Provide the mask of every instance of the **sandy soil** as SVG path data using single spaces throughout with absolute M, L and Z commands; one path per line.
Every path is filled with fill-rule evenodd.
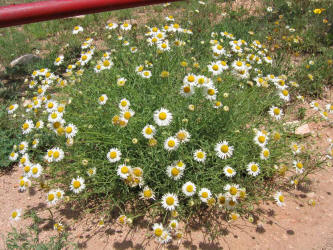
M 62 205 L 60 211 L 55 213 L 55 218 L 62 220 L 70 232 L 70 241 L 77 242 L 80 248 L 91 249 L 211 249 L 333 249 L 333 173 L 332 162 L 328 162 L 321 170 L 309 176 L 311 181 L 307 185 L 291 191 L 286 196 L 286 207 L 281 208 L 271 202 L 263 202 L 260 207 L 261 213 L 259 220 L 252 224 L 244 218 L 230 223 L 218 221 L 219 229 L 223 236 L 212 240 L 203 225 L 195 225 L 190 232 L 186 232 L 183 239 L 179 241 L 173 241 L 170 245 L 162 246 L 158 245 L 153 239 L 149 239 L 151 233 L 144 223 L 135 228 L 109 223 L 102 227 L 98 226 L 99 217 L 93 214 L 88 214 L 82 217 L 79 213 L 68 206 Z M 0 208 L 1 217 L 0 224 L 2 237 L 0 237 L 0 249 L 5 248 L 5 237 L 13 226 L 20 228 L 27 226 L 32 221 L 24 220 L 14 223 L 8 219 L 12 211 L 17 208 L 28 209 L 36 209 L 40 217 L 48 218 L 49 214 L 45 207 L 46 195 L 36 187 L 25 193 L 18 193 L 18 180 L 21 174 L 21 169 L 14 167 L 13 171 L 0 175 L 0 196 L 3 202 Z M 333 130 L 327 121 L 308 122 L 312 135 L 305 139 L 308 148 L 325 154 L 328 147 L 328 138 L 333 138 Z M 46 222 L 40 226 L 42 230 L 41 238 L 46 239 L 55 233 L 50 224 Z M 325 98 L 319 101 L 322 107 L 327 103 L 333 103 L 333 93 L 331 89 Z M 310 109 L 306 111 L 306 117 L 320 116 L 314 111 Z M 315 206 L 309 205 L 310 198 L 316 202 Z M 305 102 L 302 106 L 308 108 L 309 104 Z

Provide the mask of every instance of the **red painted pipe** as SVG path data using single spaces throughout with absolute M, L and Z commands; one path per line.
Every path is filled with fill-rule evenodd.
M 113 10 L 143 6 L 168 2 L 178 1 L 180 0 L 51 0 L 49 1 L 44 1 L 13 5 L 4 6 L 0 6 L 0 28 L 5 27 L 49 20 L 62 18 L 80 15 Z

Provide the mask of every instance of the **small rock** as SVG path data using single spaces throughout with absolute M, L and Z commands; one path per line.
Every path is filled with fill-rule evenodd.
M 21 56 L 18 58 L 17 58 L 10 63 L 10 66 L 13 67 L 17 65 L 20 65 L 29 63 L 35 60 L 37 60 L 41 58 L 33 54 L 27 54 L 22 56 Z
M 305 124 L 301 126 L 296 129 L 295 132 L 296 135 L 308 136 L 312 133 L 311 132 L 310 128 L 308 124 Z
M 314 192 L 309 192 L 311 193 L 307 193 L 306 196 L 310 198 L 312 198 L 316 195 L 315 194 Z

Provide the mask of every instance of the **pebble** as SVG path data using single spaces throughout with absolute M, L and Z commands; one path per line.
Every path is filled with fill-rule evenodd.
M 295 132 L 296 135 L 308 136 L 312 133 L 311 132 L 310 128 L 308 124 L 305 124 L 301 126 L 296 129 Z

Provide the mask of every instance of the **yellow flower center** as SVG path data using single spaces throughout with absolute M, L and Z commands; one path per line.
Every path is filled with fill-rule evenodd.
M 149 127 L 148 126 L 145 130 L 145 133 L 149 135 L 152 134 L 153 130 Z
M 164 43 L 160 46 L 164 49 L 167 48 L 167 44 Z
M 187 77 L 187 80 L 190 82 L 194 82 L 195 81 L 195 77 L 192 75 L 191 75 Z
M 276 108 L 274 108 L 273 112 L 275 115 L 279 115 L 280 113 L 280 109 Z
M 123 100 L 122 102 L 121 100 L 121 105 L 122 107 L 126 107 L 127 105 L 127 101 Z
M 15 156 L 15 153 L 13 152 L 11 152 L 10 156 L 13 157 Z
M 76 189 L 80 188 L 81 184 L 80 181 L 76 180 L 73 182 L 73 187 Z
M 26 159 L 25 158 L 21 158 L 20 161 L 23 165 L 26 161 Z
M 173 205 L 175 201 L 173 197 L 170 196 L 166 198 L 166 204 L 170 206 L 172 206 Z
M 103 102 L 105 98 L 103 97 L 105 96 L 100 96 L 99 98 L 100 102 Z
M 33 174 L 37 174 L 38 173 L 38 169 L 39 168 L 36 167 L 32 168 L 32 172 Z
M 175 177 L 179 175 L 180 171 L 176 168 L 172 168 L 171 172 L 172 176 L 174 176 Z
M 83 55 L 81 59 L 84 61 L 87 60 L 87 56 L 85 55 Z
M 259 167 L 255 164 L 254 163 L 251 167 L 251 169 L 253 172 L 257 172 L 258 168 Z
M 232 195 L 236 195 L 238 191 L 236 187 L 232 187 L 229 189 L 229 193 Z
M 79 30 L 79 27 L 77 26 L 74 27 L 75 30 Z
M 161 112 L 159 115 L 159 119 L 161 120 L 165 120 L 167 118 L 167 114 L 165 112 Z
M 201 195 L 202 198 L 208 198 L 208 192 L 203 192 Z
M 220 204 L 224 204 L 226 200 L 225 196 L 220 196 L 219 198 L 219 202 Z
M 282 93 L 284 96 L 288 96 L 289 92 L 287 90 L 283 90 Z
M 57 129 L 61 126 L 61 123 L 59 122 L 55 122 L 54 124 L 53 122 L 53 126 L 56 130 Z
M 278 199 L 279 199 L 280 202 L 284 202 L 284 196 L 280 195 Z
M 199 84 L 204 84 L 205 83 L 205 79 L 203 78 L 199 78 L 198 81 Z
M 154 43 L 158 42 L 157 41 L 157 38 L 155 37 L 153 37 L 151 41 Z
M 216 71 L 219 69 L 218 65 L 213 65 L 212 68 L 215 72 Z
M 213 89 L 209 89 L 208 92 L 209 95 L 214 95 L 215 94 L 215 90 Z
M 173 140 L 169 140 L 167 144 L 169 147 L 174 147 L 175 145 L 175 141 Z
M 181 132 L 177 134 L 177 138 L 182 141 L 183 140 L 186 138 L 186 134 L 183 132 Z
M 23 150 L 25 146 L 24 144 L 20 144 L 19 147 L 20 150 Z
M 72 127 L 66 127 L 66 130 L 65 128 L 66 133 L 70 134 L 73 130 Z
M 30 165 L 29 167 L 28 165 L 24 167 L 24 172 L 27 173 L 30 171 Z
M 265 136 L 260 136 L 259 135 L 258 140 L 260 143 L 264 143 L 266 139 Z
M 183 89 L 184 93 L 189 93 L 191 90 L 190 86 L 185 86 Z
M 267 158 L 269 155 L 270 154 L 268 150 L 264 150 L 263 152 L 263 156 Z
M 164 231 L 160 228 L 157 228 L 157 230 L 156 228 L 154 232 L 155 236 L 160 237 L 161 237 L 161 236 L 163 232 Z
M 128 23 L 124 23 L 123 25 L 124 27 L 128 27 L 130 25 Z
M 220 149 L 223 153 L 227 153 L 229 150 L 229 149 L 228 145 L 222 145 L 220 148 Z
M 240 67 L 244 64 L 242 62 L 238 61 L 237 60 L 236 64 L 239 68 Z
M 189 192 L 193 192 L 194 188 L 192 185 L 188 185 L 186 188 L 186 191 Z
M 149 189 L 146 190 L 145 189 L 143 193 L 144 197 L 149 198 L 152 196 L 152 191 Z
M 227 171 L 230 175 L 231 174 L 233 173 L 233 169 L 229 168 L 228 167 Z
M 127 110 L 124 114 L 124 118 L 128 120 L 131 118 L 131 113 L 128 111 Z
M 197 156 L 199 159 L 203 159 L 204 157 L 204 153 L 202 152 L 197 152 Z
M 29 128 L 29 124 L 28 123 L 24 123 L 22 127 L 25 131 L 26 130 Z
M 109 155 L 111 159 L 115 159 L 117 156 L 117 152 L 113 151 L 112 152 L 111 151 Z
M 52 113 L 51 116 L 52 119 L 56 119 L 58 115 L 56 114 L 58 113 Z
M 275 141 L 280 140 L 281 136 L 279 133 L 275 133 L 274 136 L 274 140 L 277 140 Z
M 303 168 L 303 164 L 300 162 L 299 161 L 296 165 L 298 169 L 302 169 Z
M 58 151 L 55 151 L 53 154 L 53 156 L 55 159 L 59 158 L 60 154 Z
M 142 172 L 141 169 L 137 168 L 136 167 L 133 171 L 134 175 L 138 177 L 142 176 Z
M 9 108 L 9 110 L 13 110 L 14 109 L 14 105 L 10 105 Z
M 129 170 L 127 166 L 123 166 L 121 169 L 121 173 L 123 174 L 127 174 L 129 171 Z
M 13 219 L 17 217 L 18 215 L 19 214 L 15 211 L 11 213 L 13 214 L 11 216 Z
M 25 181 L 24 180 L 20 180 L 19 186 L 20 185 L 22 188 L 25 184 Z
M 48 194 L 48 201 L 53 201 L 55 199 L 55 195 L 51 193 L 52 194 Z
M 103 63 L 104 66 L 107 67 L 111 64 L 110 63 L 108 60 L 105 60 Z

